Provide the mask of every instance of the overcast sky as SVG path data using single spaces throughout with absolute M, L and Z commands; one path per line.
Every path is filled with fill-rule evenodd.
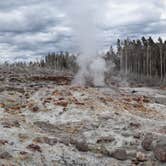
M 70 21 L 72 18 L 67 14 L 68 6 L 70 6 L 70 10 L 81 10 L 81 5 L 76 6 L 68 3 L 72 2 L 68 0 L 0 0 L 0 56 L 1 60 L 28 60 L 41 57 L 52 51 L 68 51 L 73 52 L 77 51 L 76 43 L 73 39 L 74 35 Z M 121 38 L 123 39 L 128 37 L 133 38 L 144 36 L 152 36 L 157 39 L 160 36 L 166 39 L 166 0 L 84 0 L 88 2 L 87 5 L 92 5 L 97 29 L 97 41 L 100 49 L 103 50 L 107 48 L 112 44 L 114 44 L 117 38 Z M 81 2 L 83 0 L 77 0 Z

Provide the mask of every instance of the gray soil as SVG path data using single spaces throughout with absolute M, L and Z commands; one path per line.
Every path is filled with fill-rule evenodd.
M 118 86 L 106 87 L 86 87 L 69 85 L 73 76 L 62 74 L 51 75 L 38 73 L 34 75 L 20 72 L 0 70 L 0 165 L 55 166 L 129 166 L 133 165 L 161 166 L 166 164 L 166 87 L 149 88 L 145 87 L 131 87 Z

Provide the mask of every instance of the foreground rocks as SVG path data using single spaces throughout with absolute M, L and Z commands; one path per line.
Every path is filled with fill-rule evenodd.
M 153 134 L 151 133 L 147 133 L 149 134 L 146 134 L 142 142 L 142 146 L 145 150 L 149 151 L 152 150 Z
M 36 76 L 26 77 L 22 80 L 12 75 L 12 78 L 6 78 L 0 80 L 0 161 L 0 165 L 29 165 L 52 166 L 75 165 L 91 166 L 104 165 L 108 166 L 113 165 L 122 166 L 141 165 L 156 166 L 164 165 L 166 161 L 166 134 L 165 130 L 166 122 L 166 105 L 162 104 L 154 103 L 149 96 L 138 95 L 139 89 L 137 89 L 137 93 L 132 94 L 128 91 L 120 88 L 116 92 L 108 88 L 97 88 L 66 85 L 71 81 L 69 77 L 50 77 Z M 155 89 L 155 93 L 159 92 Z
M 166 162 L 166 140 L 158 142 L 156 146 L 154 148 L 154 154 L 157 159 L 162 162 Z
M 119 160 L 127 160 L 127 153 L 125 149 L 116 149 L 115 151 L 110 154 L 110 156 L 111 156 Z

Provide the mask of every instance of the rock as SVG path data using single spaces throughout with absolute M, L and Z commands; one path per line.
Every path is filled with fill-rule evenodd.
M 141 133 L 137 133 L 139 132 L 133 134 L 133 138 L 138 139 L 142 138 L 141 137 Z
M 136 158 L 137 160 L 142 162 L 147 160 L 147 158 L 145 154 L 141 152 L 137 152 L 136 154 Z
M 27 148 L 35 152 L 38 151 L 38 152 L 42 152 L 41 147 L 39 145 L 31 144 L 26 147 Z
M 37 143 L 45 143 L 53 146 L 54 145 L 58 142 L 56 138 L 40 137 L 38 137 L 33 140 L 33 141 Z
M 129 127 L 134 128 L 140 128 L 141 126 L 141 124 L 136 122 L 130 122 Z
M 146 134 L 143 141 L 142 142 L 142 146 L 145 150 L 149 151 L 152 150 L 153 135 L 151 133 L 147 133 L 149 134 Z
M 68 101 L 64 100 L 59 100 L 61 101 L 57 101 L 53 104 L 60 106 L 65 107 L 67 107 L 68 103 Z
M 21 153 L 19 154 L 24 155 L 28 154 L 28 152 L 22 151 L 19 152 Z
M 145 103 L 149 103 L 151 101 L 150 98 L 149 98 L 146 96 L 144 96 L 143 102 Z
M 75 145 L 75 146 L 79 151 L 86 152 L 88 151 L 88 145 L 84 142 L 77 142 Z
M 0 145 L 4 145 L 9 143 L 8 142 L 7 140 L 0 140 Z
M 87 152 L 89 150 L 88 145 L 86 142 L 87 141 L 80 140 L 82 141 L 76 141 L 78 140 L 71 139 L 70 143 L 73 145 L 75 145 L 76 149 L 80 150 L 78 151 Z
M 0 108 L 4 108 L 5 106 L 5 104 L 1 103 L 0 104 Z
M 29 153 L 25 151 L 20 151 L 19 154 L 19 158 L 24 161 L 30 159 L 31 159 L 31 158 L 33 154 Z
M 37 106 L 33 106 L 35 107 L 32 107 L 31 111 L 32 109 L 32 112 L 38 112 L 39 111 L 39 107 Z
M 110 156 L 116 159 L 121 160 L 127 160 L 127 153 L 125 149 L 117 149 L 111 153 Z
M 44 141 L 47 145 L 48 144 L 52 146 L 56 144 L 57 143 L 57 139 L 56 138 L 52 138 L 44 137 Z
M 0 159 L 8 159 L 12 158 L 12 155 L 8 152 L 5 151 L 5 152 L 0 153 Z
M 97 139 L 97 143 L 109 143 L 114 141 L 115 139 L 115 138 L 111 136 L 106 136 L 108 137 L 101 137 Z
M 133 94 L 138 92 L 136 90 L 132 90 L 131 94 L 132 92 Z
M 132 146 L 133 146 L 137 147 L 139 144 L 138 140 L 134 140 L 134 139 L 130 141 L 129 140 L 129 145 Z
M 139 164 L 139 161 L 135 158 L 136 159 L 132 159 L 132 166 L 135 166 Z
M 153 150 L 154 155 L 156 158 L 158 160 L 162 162 L 166 162 L 166 139 L 165 141 L 161 141 L 157 143 Z

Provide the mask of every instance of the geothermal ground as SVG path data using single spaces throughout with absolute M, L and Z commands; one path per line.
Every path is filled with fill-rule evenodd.
M 36 74 L 31 74 L 12 71 L 5 71 L 1 69 L 0 75 L 0 165 L 49 166 L 132 166 L 137 165 L 146 166 L 164 166 L 166 161 L 166 87 L 161 87 L 151 88 L 134 86 L 128 87 L 117 86 L 115 83 L 109 87 L 88 87 L 74 86 L 70 85 L 72 76 L 54 73 L 51 75 L 38 73 Z

